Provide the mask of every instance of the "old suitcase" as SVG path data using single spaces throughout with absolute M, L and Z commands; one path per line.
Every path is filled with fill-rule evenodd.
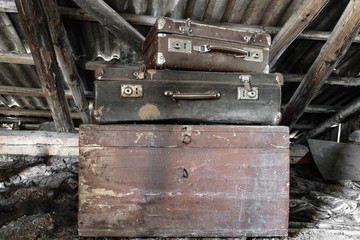
M 115 123 L 133 121 L 164 121 L 225 123 L 248 124 L 278 124 L 280 120 L 281 92 L 282 76 L 278 74 L 259 74 L 216 72 L 162 70 L 150 70 L 138 73 L 136 68 L 104 68 L 99 81 L 95 81 L 95 106 L 94 117 L 98 123 Z M 137 76 L 146 74 L 144 79 L 136 79 L 134 72 Z
M 187 69 L 198 70 L 248 72 L 269 73 L 268 61 L 271 42 L 271 38 L 269 34 L 258 32 L 252 32 L 202 24 L 193 23 L 189 20 L 185 21 L 159 17 L 148 35 L 143 45 L 143 50 L 144 62 L 148 68 L 153 68 L 160 69 L 164 68 L 169 69 Z
M 274 236 L 286 236 L 288 224 L 289 190 L 289 143 L 288 128 L 280 126 L 210 126 L 192 125 L 188 126 L 170 125 L 82 125 L 80 129 L 79 186 L 79 213 L 78 218 L 79 234 L 85 236 L 155 237 L 183 237 L 187 236 L 200 237 Z

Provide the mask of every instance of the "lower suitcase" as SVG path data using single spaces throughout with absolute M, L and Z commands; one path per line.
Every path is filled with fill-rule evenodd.
M 248 124 L 268 124 L 275 125 L 279 123 L 281 118 L 280 108 L 281 104 L 281 86 L 283 82 L 281 74 L 257 74 L 217 72 L 178 71 L 170 70 L 148 70 L 144 72 L 137 72 L 135 68 L 104 68 L 99 81 L 95 81 L 95 105 L 94 118 L 99 123 L 116 123 L 134 121 L 165 121 L 202 122 Z M 137 80 L 135 76 L 145 76 Z
M 288 229 L 289 183 L 289 143 L 288 128 L 280 126 L 247 126 L 213 125 L 209 126 L 149 125 L 80 125 L 79 184 L 79 214 L 78 218 L 79 234 L 83 236 L 154 237 L 192 237 L 286 236 Z

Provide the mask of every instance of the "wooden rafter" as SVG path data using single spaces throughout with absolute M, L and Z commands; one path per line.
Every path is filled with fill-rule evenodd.
M 305 0 L 301 6 L 295 12 L 284 25 L 277 34 L 274 39 L 272 45 L 269 58 L 269 63 L 270 67 L 274 66 L 276 62 L 282 54 L 290 45 L 296 38 L 320 12 L 326 5 L 330 0 L 319 0 L 315 1 L 311 0 Z
M 329 39 L 322 48 L 320 53 L 312 65 L 294 94 L 287 105 L 283 113 L 282 125 L 287 125 L 291 128 L 302 115 L 306 107 L 316 95 L 338 63 L 343 57 L 350 46 L 353 40 L 360 30 L 360 0 L 351 0 L 348 4 L 346 8 L 335 27 Z
M 57 131 L 62 132 L 70 132 L 74 131 L 74 128 L 65 94 L 64 90 L 61 70 L 57 64 L 56 55 L 52 43 L 51 37 L 47 28 L 47 24 L 44 24 L 46 17 L 40 1 L 34 0 L 15 0 L 20 21 L 24 31 L 26 39 L 31 51 L 40 81 L 41 81 L 43 90 L 46 96 L 49 107 L 51 110 L 53 120 L 54 120 Z
M 7 95 L 16 95 L 25 96 L 42 97 L 46 97 L 46 96 L 42 89 L 38 88 L 32 88 L 20 87 L 8 86 L 0 85 L 0 94 Z M 86 97 L 90 99 L 93 98 L 93 92 L 87 91 L 86 90 L 85 95 Z M 71 91 L 67 90 L 65 90 L 65 94 L 67 98 L 72 98 L 72 94 Z
M 229 23 L 215 23 L 219 26 L 232 28 L 237 29 L 245 29 L 251 31 L 259 31 L 267 33 L 272 35 L 276 35 L 281 29 L 280 27 L 266 26 L 247 25 L 231 23 L 231 19 Z M 86 21 L 96 21 L 96 19 L 91 16 L 86 12 L 82 9 L 59 7 L 59 11 L 62 17 L 69 19 L 74 19 Z M 121 17 L 131 24 L 137 25 L 150 26 L 154 26 L 157 17 L 143 15 L 127 14 L 121 14 Z M 326 41 L 330 36 L 331 32 L 323 31 L 303 31 L 296 37 L 299 39 L 313 40 L 320 41 Z M 5 8 L 1 5 L 4 0 L 0 0 L 0 12 L 17 13 L 16 7 L 8 4 Z M 357 35 L 353 42 L 356 43 L 360 43 L 360 35 Z M 202 23 L 204 22 L 198 21 L 193 21 L 198 23 Z
M 52 116 L 52 112 L 44 110 L 23 109 L 17 108 L 10 108 L 0 107 L 0 114 L 14 116 L 29 116 L 36 117 L 51 118 Z M 77 113 L 71 113 L 71 118 L 76 119 L 81 119 L 80 115 Z
M 305 139 L 308 139 L 313 138 L 321 134 L 330 129 L 335 125 L 335 126 L 340 123 L 343 122 L 351 117 L 360 113 L 360 98 L 358 97 L 334 115 L 313 129 L 305 134 L 299 141 L 303 143 Z
M 112 33 L 118 38 L 122 40 L 130 46 L 132 47 L 132 49 L 140 55 L 142 55 L 142 45 L 145 39 L 143 35 L 140 33 L 115 11 L 108 5 L 102 0 L 95 1 L 85 0 L 74 0 L 75 4 L 76 3 L 93 17 L 102 25 Z
M 45 0 L 47 1 L 42 1 L 46 16 L 48 21 L 48 25 L 50 32 L 53 45 L 59 66 L 61 70 L 63 77 L 69 88 L 71 92 L 73 99 L 82 118 L 83 123 L 90 123 L 91 121 L 88 102 L 85 96 L 85 92 L 82 80 L 78 72 L 72 55 L 72 51 L 65 29 L 61 20 L 60 15 L 58 9 L 56 0 Z
M 21 64 L 34 65 L 34 62 L 32 58 L 31 54 L 22 54 L 4 53 L 0 53 L 0 63 L 8 63 Z M 92 70 L 94 71 L 99 68 L 106 67 L 124 67 L 124 65 L 115 62 L 103 61 L 78 61 L 75 63 L 85 70 Z M 330 85 L 349 86 L 353 87 L 360 86 L 360 78 L 354 77 L 340 77 L 330 76 L 325 82 L 325 84 Z M 283 74 L 285 83 L 300 83 L 305 75 L 301 74 Z

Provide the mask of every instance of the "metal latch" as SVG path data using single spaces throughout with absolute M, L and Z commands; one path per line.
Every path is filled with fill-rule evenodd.
M 258 88 L 256 87 L 252 87 L 251 84 L 251 75 L 240 75 L 239 78 L 242 82 L 244 86 L 245 87 L 238 87 L 238 100 L 241 99 L 248 99 L 257 100 L 258 98 Z
M 139 84 L 122 84 L 121 87 L 121 97 L 128 98 L 139 98 L 143 97 L 143 85 Z
M 251 91 L 252 90 L 250 82 L 251 78 L 251 76 L 249 75 L 240 75 L 239 78 L 243 83 L 244 84 L 244 88 L 248 91 Z
M 171 52 L 175 52 L 191 54 L 192 50 L 191 45 L 192 47 L 191 40 L 183 39 L 172 38 L 168 38 L 168 51 Z
M 191 25 L 191 21 L 189 17 L 186 21 L 184 26 L 180 26 L 179 29 L 182 33 L 186 34 L 190 34 L 192 32 Z
M 144 79 L 145 79 L 146 71 L 146 66 L 147 65 L 143 64 L 139 67 L 139 70 L 138 71 L 133 73 L 133 74 L 136 78 L 137 79 L 141 80 Z

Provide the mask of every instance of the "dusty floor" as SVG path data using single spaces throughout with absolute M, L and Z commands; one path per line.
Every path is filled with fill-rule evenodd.
M 0 239 L 14 240 L 27 239 L 113 239 L 111 238 L 86 238 L 77 236 L 77 158 L 64 158 L 34 159 L 30 157 L 2 156 L 0 164 Z M 348 181 L 330 182 L 323 181 L 315 166 L 308 165 L 304 166 L 298 165 L 291 167 L 290 210 L 289 239 L 305 240 L 331 240 L 360 239 L 360 183 Z M 254 239 L 244 237 L 236 239 L 243 240 Z M 10 168 L 14 170 L 10 173 L 5 170 Z M 255 238 L 259 239 L 280 239 L 278 238 Z M 19 162 L 26 162 L 26 165 L 19 165 Z

